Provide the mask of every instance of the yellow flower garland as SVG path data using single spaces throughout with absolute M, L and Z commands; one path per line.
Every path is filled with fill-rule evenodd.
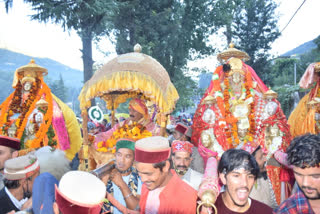
M 106 141 L 102 141 L 97 144 L 98 149 L 96 150 L 103 152 L 110 152 L 115 153 L 115 149 L 116 143 L 118 139 L 127 138 L 136 141 L 140 139 L 152 136 L 152 133 L 146 129 L 146 128 L 139 124 L 135 123 L 134 123 L 130 125 L 126 124 L 114 131 L 111 137 Z

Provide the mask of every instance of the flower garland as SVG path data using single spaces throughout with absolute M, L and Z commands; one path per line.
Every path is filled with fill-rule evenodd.
M 152 136 L 152 133 L 149 131 L 143 126 L 140 124 L 134 123 L 130 125 L 126 124 L 114 131 L 111 137 L 106 141 L 104 141 L 98 142 L 97 147 L 97 151 L 106 152 L 110 152 L 115 153 L 115 148 L 117 140 L 122 138 L 126 138 L 131 139 L 135 141 L 144 138 Z
M 229 81 L 228 76 L 229 78 L 229 73 L 224 71 L 224 83 L 225 87 L 222 94 L 222 90 L 220 84 L 219 72 L 221 71 L 221 68 L 217 69 L 213 75 L 212 82 L 213 80 L 213 91 L 215 92 L 215 96 L 217 101 L 217 104 L 220 110 L 222 117 L 219 122 L 225 122 L 232 126 L 226 132 L 227 143 L 234 146 L 240 143 L 238 135 L 237 120 L 232 114 L 230 110 L 230 102 L 229 104 L 230 97 L 230 93 L 229 89 L 230 89 Z M 252 141 L 255 131 L 255 124 L 254 105 L 254 101 L 250 105 L 250 112 L 248 117 L 250 125 L 249 129 L 245 138 L 245 143 L 248 141 Z M 246 67 L 246 72 L 244 84 L 244 88 L 246 96 L 245 99 L 246 100 L 253 96 L 252 95 L 253 91 L 252 86 L 252 79 L 251 74 Z M 222 123 L 221 128 L 225 127 L 224 123 Z
M 20 113 L 19 117 L 18 118 L 15 122 L 18 131 L 16 133 L 15 137 L 19 138 L 19 140 L 22 136 L 26 123 L 26 121 L 24 124 L 24 118 L 28 118 L 31 112 L 28 112 L 31 106 L 32 107 L 36 102 L 36 96 L 39 90 L 42 81 L 38 78 L 35 83 L 34 81 L 33 83 L 27 98 L 26 99 L 21 106 L 22 98 L 22 86 L 19 80 L 18 85 L 17 83 L 16 90 L 4 101 L 1 106 L 1 115 L 3 115 L 4 116 L 0 118 L 0 126 L 2 127 L 1 134 L 3 135 L 7 135 L 7 131 L 11 124 L 11 122 L 10 117 L 14 115 L 14 113 Z M 18 133 L 19 130 L 19 135 Z
M 9 127 L 8 121 L 7 120 L 9 112 L 7 112 L 10 102 L 14 96 L 14 93 L 13 93 L 8 96 L 8 98 L 0 105 L 1 110 L 0 115 L 3 117 L 0 117 L 0 127 L 3 127 L 0 130 L 1 135 L 6 135 L 7 131 Z
M 24 103 L 23 102 L 21 106 L 22 96 L 22 86 L 20 82 L 17 83 L 16 89 L 1 105 L 1 110 L 0 125 L 2 128 L 0 131 L 2 135 L 7 135 L 7 131 L 10 126 L 11 121 L 10 118 L 14 113 L 21 113 L 15 122 L 17 129 L 15 137 L 19 139 L 23 138 L 24 131 L 29 117 L 35 108 L 38 100 L 44 95 L 48 104 L 48 109 L 44 115 L 44 123 L 41 124 L 39 128 L 37 125 L 35 130 L 36 132 L 35 139 L 30 141 L 26 142 L 25 148 L 39 148 L 48 131 L 52 121 L 53 111 L 53 100 L 50 89 L 44 82 L 42 77 L 40 78 L 36 78 L 36 80 L 33 84 L 29 94 Z
M 53 97 L 52 97 L 50 88 L 44 83 L 42 86 L 41 93 L 38 94 L 39 99 L 36 100 L 39 100 L 42 96 L 44 94 L 46 96 L 45 99 L 48 103 L 48 108 L 44 115 L 44 121 L 40 126 L 38 131 L 36 132 L 35 139 L 29 142 L 28 143 L 26 146 L 28 148 L 37 148 L 41 147 L 41 143 L 47 134 L 52 123 L 53 111 Z M 32 112 L 32 108 L 30 111 Z
M 18 129 L 17 128 L 16 137 L 20 140 L 22 136 L 30 115 L 33 111 L 35 108 L 37 100 L 38 100 L 41 98 L 41 94 L 43 94 L 41 86 L 43 82 L 42 79 L 43 78 L 39 79 L 37 77 L 36 82 L 38 82 L 37 86 L 38 86 L 36 90 L 30 90 L 29 98 L 26 100 L 22 106 L 23 106 L 23 110 L 21 114 L 16 121 L 16 125 Z

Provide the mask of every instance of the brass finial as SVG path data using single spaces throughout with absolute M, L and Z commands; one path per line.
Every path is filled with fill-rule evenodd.
M 235 46 L 233 42 L 232 41 L 229 45 L 229 48 L 234 48 L 234 46 Z
M 307 103 L 307 105 L 309 109 L 315 107 L 319 107 L 320 101 L 319 100 L 315 98 L 316 99 L 313 99 Z
M 36 106 L 37 108 L 42 107 L 48 107 L 48 102 L 42 98 L 38 101 L 37 100 Z
M 278 94 L 270 88 L 269 89 L 269 90 L 263 94 L 263 99 L 276 99 L 278 96 Z
M 136 44 L 134 47 L 134 52 L 140 53 L 142 49 L 143 48 L 139 45 L 141 44 Z
M 216 103 L 216 99 L 211 95 L 207 95 L 209 96 L 206 96 L 204 100 L 203 100 L 201 104 L 207 104 L 207 105 Z

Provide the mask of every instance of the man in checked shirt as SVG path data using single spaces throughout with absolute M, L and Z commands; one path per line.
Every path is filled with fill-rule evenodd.
M 275 210 L 276 214 L 320 214 L 320 137 L 316 135 L 307 134 L 302 136 L 296 137 L 291 143 L 286 152 L 288 155 L 287 159 L 293 170 L 296 181 L 298 185 L 298 189 L 296 193 L 292 195 L 286 200 L 281 204 L 279 208 Z

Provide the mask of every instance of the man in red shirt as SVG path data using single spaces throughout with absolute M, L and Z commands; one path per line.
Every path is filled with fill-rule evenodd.
M 272 209 L 268 206 L 264 204 L 249 197 L 251 191 L 259 173 L 259 167 L 255 159 L 252 155 L 246 151 L 237 149 L 231 149 L 224 152 L 219 163 L 218 167 L 219 177 L 224 185 L 225 191 L 219 195 L 215 203 L 218 213 L 231 214 L 241 213 L 244 214 L 268 214 L 272 213 Z
M 167 214 L 192 214 L 196 213 L 196 207 L 197 193 L 194 189 L 179 178 L 173 170 L 170 170 L 170 164 L 169 160 L 171 148 L 170 149 L 168 139 L 158 136 L 138 140 L 135 145 L 135 159 L 137 162 L 136 167 L 143 183 L 140 200 L 140 213 L 145 214 L 152 214 L 156 213 Z

